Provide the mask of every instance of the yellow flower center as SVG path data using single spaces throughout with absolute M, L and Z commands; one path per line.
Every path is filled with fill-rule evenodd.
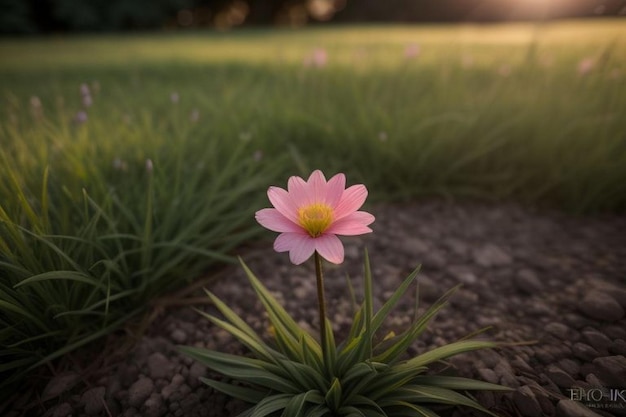
M 298 219 L 299 223 L 308 233 L 312 237 L 318 237 L 330 226 L 333 220 L 333 209 L 328 205 L 321 203 L 315 203 L 310 205 L 302 207 L 298 209 Z

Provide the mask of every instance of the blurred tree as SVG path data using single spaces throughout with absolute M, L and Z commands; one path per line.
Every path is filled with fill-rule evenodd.
M 30 5 L 23 0 L 0 0 L 0 10 L 3 10 L 0 14 L 0 33 L 28 33 L 33 32 L 37 29 L 30 11 Z
M 241 25 L 287 24 L 293 26 L 330 21 L 337 22 L 365 22 L 480 21 L 534 19 L 541 17 L 615 16 L 626 12 L 626 0 L 553 0 L 545 3 L 547 7 L 540 13 L 528 0 L 446 0 L 430 1 L 420 0 L 270 0 L 0 0 L 0 33 L 21 33 L 63 31 L 99 31 L 170 28 L 205 27 L 228 28 Z

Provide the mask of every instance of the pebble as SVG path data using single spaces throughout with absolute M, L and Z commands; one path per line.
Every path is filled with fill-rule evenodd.
M 64 402 L 55 407 L 53 412 L 51 416 L 54 417 L 67 417 L 71 416 L 73 412 L 73 407 L 69 404 L 70 403 Z
M 466 266 L 458 265 L 452 265 L 447 268 L 448 273 L 458 282 L 470 285 L 476 283 L 478 279 L 472 270 L 472 269 Z
M 626 341 L 622 339 L 615 339 L 611 344 L 609 348 L 609 351 L 617 355 L 622 355 L 626 356 Z
M 167 413 L 167 408 L 164 404 L 163 399 L 160 395 L 156 393 L 152 393 L 149 398 L 145 401 L 143 410 L 142 415 L 146 417 L 161 417 Z
M 556 409 L 558 417 L 600 417 L 599 415 L 591 410 L 580 403 L 569 399 L 561 399 L 558 403 Z
M 603 332 L 610 338 L 615 339 L 622 339 L 626 340 L 626 326 L 622 325 L 608 325 L 603 328 Z
M 558 364 L 559 367 L 570 375 L 570 376 L 575 377 L 579 374 L 580 370 L 580 366 L 578 363 L 571 359 L 566 358 L 559 361 Z
M 45 401 L 59 396 L 74 387 L 80 380 L 80 374 L 73 372 L 68 372 L 66 373 L 62 373 L 55 376 L 50 380 L 44 389 L 42 395 L 42 400 Z
M 176 329 L 171 332 L 170 336 L 173 341 L 179 344 L 183 344 L 187 341 L 188 337 L 186 332 L 181 329 Z
M 164 354 L 159 352 L 155 352 L 148 357 L 147 363 L 148 371 L 148 375 L 154 380 L 162 378 L 170 378 L 173 371 L 174 366 L 170 361 Z
M 586 344 L 582 343 L 575 343 L 572 347 L 572 351 L 575 357 L 583 360 L 590 361 L 596 358 L 600 355 L 598 351 L 592 347 Z
M 512 257 L 501 248 L 498 246 L 489 243 L 473 251 L 473 257 L 476 264 L 486 268 L 497 266 L 504 266 L 512 263 Z
M 609 295 L 603 292 L 594 290 L 588 293 L 583 299 L 579 306 L 580 311 L 589 317 L 600 320 L 607 321 L 616 321 L 621 319 L 625 314 L 624 310 L 618 302 Z
M 574 385 L 575 381 L 571 376 L 556 365 L 549 365 L 546 369 L 546 374 L 558 387 L 563 388 L 570 388 Z
M 149 396 L 150 396 L 154 389 L 154 384 L 151 378 L 141 378 L 134 383 L 128 390 L 128 401 L 131 406 L 136 407 L 140 407 Z
M 477 372 L 481 380 L 492 383 L 496 384 L 499 383 L 499 378 L 498 376 L 493 370 L 485 368 L 479 368 Z
M 543 413 L 540 405 L 536 398 L 534 393 L 528 385 L 524 385 L 513 392 L 513 400 L 516 406 L 523 416 L 528 417 L 542 417 Z
M 561 323 L 555 322 L 551 322 L 545 326 L 545 331 L 563 340 L 567 340 L 570 333 L 569 327 Z
M 81 402 L 85 409 L 85 413 L 88 415 L 96 415 L 100 413 L 104 410 L 104 396 L 106 391 L 105 387 L 95 387 L 90 389 L 83 394 L 81 398 Z
M 583 338 L 588 344 L 594 348 L 599 351 L 606 351 L 611 344 L 611 339 L 604 334 L 594 329 L 586 330 L 582 331 Z
M 600 380 L 605 382 L 608 386 L 623 387 L 626 380 L 626 357 L 620 355 L 615 356 L 610 356 L 597 358 L 593 360 L 593 364 L 596 370 L 594 373 Z
M 529 295 L 540 294 L 543 288 L 543 285 L 537 275 L 533 270 L 529 269 L 520 269 L 517 273 L 514 279 L 514 283 L 517 288 L 524 293 Z
M 200 378 L 206 375 L 207 370 L 206 366 L 205 366 L 198 362 L 195 362 L 189 369 L 189 374 L 187 378 L 188 383 L 190 387 L 195 387 L 201 384 Z

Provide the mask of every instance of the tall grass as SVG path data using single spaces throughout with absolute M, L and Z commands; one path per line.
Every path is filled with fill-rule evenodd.
M 264 190 L 272 183 L 284 183 L 286 177 L 319 168 L 329 173 L 344 171 L 353 182 L 365 182 L 375 200 L 411 198 L 430 195 L 507 200 L 550 205 L 577 212 L 605 210 L 623 211 L 626 206 L 626 73 L 626 28 L 618 21 L 560 23 L 542 27 L 529 25 L 338 28 L 292 32 L 253 31 L 224 34 L 151 35 L 9 40 L 0 40 L 0 53 L 6 58 L 0 67 L 0 94 L 3 102 L 0 126 L 0 345 L 2 388 L 30 370 L 108 332 L 144 308 L 151 298 L 189 282 L 211 266 L 228 261 L 233 249 L 259 232 L 251 213 L 267 204 Z M 305 67 L 302 62 L 316 48 L 325 48 L 329 61 L 318 67 Z M 94 104 L 83 109 L 80 85 L 88 86 Z M 406 46 L 419 43 L 419 57 L 404 57 Z M 81 108 L 88 120 L 76 118 Z

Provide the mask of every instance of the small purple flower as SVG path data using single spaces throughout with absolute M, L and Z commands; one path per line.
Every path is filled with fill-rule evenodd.
M 88 95 L 83 95 L 82 100 L 82 104 L 84 108 L 88 108 L 92 106 L 93 102 L 91 95 L 87 94 Z
M 79 110 L 74 117 L 74 122 L 79 125 L 84 123 L 87 122 L 88 118 L 87 112 L 83 110 Z
M 404 51 L 404 55 L 406 59 L 411 59 L 416 58 L 420 55 L 421 49 L 419 44 L 413 43 L 406 46 Z
M 179 92 L 172 92 L 170 95 L 170 101 L 175 104 L 177 104 L 179 101 L 180 97 L 178 93 Z
M 86 83 L 82 83 L 80 87 L 80 92 L 82 96 L 90 95 L 90 91 L 89 87 Z

